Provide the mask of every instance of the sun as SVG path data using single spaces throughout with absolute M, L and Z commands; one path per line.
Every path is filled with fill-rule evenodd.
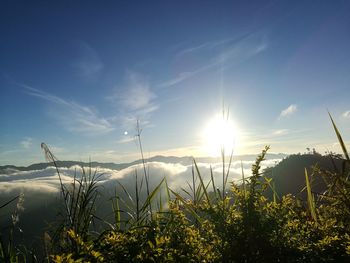
M 217 157 L 221 155 L 224 149 L 225 155 L 230 155 L 232 151 L 234 151 L 237 144 L 237 128 L 233 122 L 227 118 L 223 116 L 218 114 L 208 122 L 202 132 L 202 143 L 205 153 L 212 157 Z

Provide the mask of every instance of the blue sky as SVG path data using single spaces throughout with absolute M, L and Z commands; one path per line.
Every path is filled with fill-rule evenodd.
M 229 110 L 229 118 L 235 125 L 235 154 L 258 153 L 266 143 L 271 145 L 271 151 L 289 153 L 304 152 L 306 147 L 314 147 L 320 152 L 339 149 L 327 113 L 327 109 L 332 113 L 346 141 L 349 142 L 350 120 L 350 30 L 350 1 L 113 1 L 46 1 L 0 1 L 0 123 L 0 164 L 16 164 L 23 165 L 44 160 L 40 148 L 40 142 L 47 142 L 59 159 L 92 160 L 110 162 L 123 162 L 140 158 L 134 139 L 136 120 L 140 120 L 146 157 L 157 154 L 205 156 L 203 131 L 213 117 L 221 111 L 224 103 Z

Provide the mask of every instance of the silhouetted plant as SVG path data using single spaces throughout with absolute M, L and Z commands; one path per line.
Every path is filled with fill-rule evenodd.
M 69 231 L 73 231 L 78 236 L 80 241 L 86 241 L 91 233 L 91 226 L 95 218 L 96 200 L 99 195 L 98 188 L 98 183 L 99 177 L 103 174 L 98 174 L 96 169 L 93 171 L 91 167 L 86 168 L 82 167 L 80 177 L 76 170 L 71 183 L 67 184 L 63 183 L 59 169 L 56 162 L 57 160 L 49 148 L 45 143 L 40 144 L 44 152 L 46 159 L 53 164 L 58 174 L 64 208 L 61 212 L 62 220 L 58 225 L 53 241 L 58 243 L 56 249 L 69 250 L 79 253 L 79 246 L 68 232 Z
M 56 168 L 59 177 L 64 206 L 64 220 L 59 231 L 62 250 L 57 250 L 50 258 L 55 262 L 331 262 L 348 262 L 350 258 L 350 164 L 349 156 L 339 131 L 330 115 L 333 127 L 345 157 L 331 156 L 331 161 L 339 157 L 343 163 L 342 169 L 333 171 L 323 170 L 316 166 L 311 170 L 305 169 L 305 187 L 306 195 L 304 199 L 289 195 L 278 196 L 268 170 L 261 171 L 262 164 L 270 147 L 265 147 L 252 166 L 252 175 L 248 177 L 242 172 L 242 180 L 238 182 L 229 182 L 232 153 L 227 164 L 222 150 L 222 174 L 217 179 L 210 167 L 210 180 L 205 180 L 195 159 L 193 161 L 191 183 L 188 183 L 188 189 L 182 188 L 180 192 L 170 189 L 165 178 L 151 189 L 140 137 L 141 131 L 138 125 L 138 138 L 142 159 L 143 175 L 140 179 L 136 170 L 134 189 L 128 189 L 118 181 L 121 192 L 116 192 L 113 201 L 115 224 L 110 223 L 110 228 L 97 235 L 93 235 L 90 227 L 94 216 L 95 203 L 98 196 L 97 182 L 98 174 L 84 169 L 80 178 L 75 175 L 72 184 L 64 185 L 54 156 L 45 144 L 41 145 L 46 155 Z M 313 180 L 316 176 L 324 179 L 327 190 L 319 194 L 313 190 Z M 143 200 L 140 195 L 143 190 L 143 180 L 146 185 L 146 196 Z M 274 194 L 270 199 L 265 196 L 268 189 Z M 164 207 L 164 197 L 161 192 L 166 193 L 166 204 Z

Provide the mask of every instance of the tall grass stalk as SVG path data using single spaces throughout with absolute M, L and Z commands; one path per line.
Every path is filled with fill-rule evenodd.
M 22 229 L 18 226 L 20 213 L 24 210 L 23 206 L 24 198 L 23 192 L 21 194 L 15 197 L 1 205 L 0 209 L 1 209 L 9 205 L 13 202 L 17 200 L 17 203 L 15 208 L 11 215 L 11 220 L 10 225 L 5 228 L 2 228 L 0 234 L 0 262 L 13 263 L 22 262 L 26 262 L 28 258 L 32 258 L 32 262 L 36 262 L 36 257 L 34 253 L 26 248 L 24 245 L 18 245 L 15 239 L 16 233 L 22 234 Z M 6 229 L 8 232 L 7 237 L 3 237 L 2 233 Z
M 140 151 L 143 168 L 145 181 L 146 185 L 147 196 L 151 195 L 150 194 L 149 183 L 149 175 L 147 174 L 146 167 L 145 159 L 144 157 L 142 143 L 141 138 L 141 134 L 142 130 L 140 127 L 140 123 L 138 119 L 137 122 L 137 135 L 138 143 Z M 149 206 L 149 210 L 151 218 L 153 217 L 152 210 L 152 205 L 150 202 Z
M 330 118 L 334 129 L 339 143 L 341 147 L 346 160 L 349 161 L 350 161 L 350 158 L 345 144 L 342 138 L 341 134 L 338 129 L 330 113 L 328 112 Z
M 92 171 L 91 162 L 88 169 L 81 167 L 81 175 L 79 178 L 76 169 L 73 177 L 73 181 L 68 187 L 63 183 L 57 162 L 57 159 L 46 144 L 42 142 L 41 147 L 44 152 L 46 159 L 54 165 L 58 175 L 60 184 L 61 192 L 63 199 L 64 208 L 63 215 L 63 220 L 59 225 L 55 234 L 54 240 L 59 240 L 63 237 L 58 236 L 63 233 L 65 237 L 65 241 L 63 245 L 76 252 L 77 248 L 77 244 L 75 242 L 71 242 L 71 238 L 65 234 L 68 230 L 72 230 L 77 235 L 84 241 L 88 240 L 88 236 L 92 233 L 90 228 L 92 225 L 96 217 L 95 213 L 96 207 L 96 200 L 99 194 L 98 189 L 98 181 L 102 174 L 98 174 L 96 170 Z
M 315 203 L 313 193 L 312 195 L 311 185 L 309 179 L 308 173 L 306 167 L 305 169 L 305 178 L 306 182 L 307 196 L 307 200 L 310 213 L 314 221 L 317 223 L 317 219 Z
M 246 183 L 245 174 L 244 172 L 242 160 L 241 161 L 241 168 L 242 182 L 244 197 L 245 199 L 246 197 Z
M 73 221 L 71 217 L 70 218 L 71 213 L 69 209 L 69 203 L 68 205 L 67 200 L 65 197 L 65 193 L 66 195 L 67 191 L 66 187 L 62 182 L 61 174 L 58 168 L 56 161 L 57 159 L 45 143 L 41 143 L 41 149 L 43 150 L 46 161 L 53 164 L 55 168 L 59 179 L 61 191 L 61 193 L 63 196 L 64 203 L 65 209 L 67 213 L 68 219 L 72 225 Z
M 331 197 L 324 202 L 325 208 L 315 202 L 307 169 L 305 169 L 305 180 L 308 206 L 303 206 L 300 201 L 290 195 L 279 198 L 276 192 L 275 181 L 267 177 L 266 172 L 261 172 L 262 163 L 265 159 L 269 146 L 265 147 L 252 166 L 252 176 L 246 177 L 241 160 L 242 186 L 232 182 L 232 188 L 227 190 L 233 152 L 227 161 L 224 148 L 221 153 L 222 163 L 222 177 L 215 178 L 211 166 L 209 182 L 200 170 L 197 161 L 193 159 L 191 172 L 192 176 L 188 183 L 188 189 L 181 188 L 183 193 L 170 188 L 165 177 L 151 190 L 149 179 L 150 174 L 146 167 L 141 140 L 141 130 L 138 122 L 138 142 L 141 154 L 143 169 L 143 177 L 135 170 L 135 184 L 128 189 L 118 182 L 125 201 L 117 191 L 114 206 L 116 226 L 112 231 L 107 231 L 98 238 L 88 242 L 80 242 L 80 247 L 90 248 L 86 253 L 82 250 L 65 255 L 68 259 L 73 253 L 74 259 L 91 260 L 91 251 L 97 251 L 109 262 L 306 262 L 347 262 L 342 259 L 349 259 L 350 249 L 348 218 L 350 185 L 343 174 L 337 173 L 329 180 L 337 179 Z M 165 188 L 169 209 L 164 212 L 162 194 Z M 273 192 L 273 202 L 265 197 L 264 192 L 269 186 Z M 124 229 L 120 226 L 122 212 L 129 216 Z M 142 183 L 144 179 L 147 196 L 142 200 L 143 187 Z M 223 183 L 218 188 L 215 179 Z M 76 193 L 73 197 L 79 196 L 77 183 Z M 213 196 L 209 191 L 212 185 Z

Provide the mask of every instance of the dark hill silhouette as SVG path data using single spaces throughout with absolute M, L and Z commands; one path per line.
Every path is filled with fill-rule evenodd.
M 291 155 L 285 158 L 274 167 L 266 169 L 267 177 L 272 178 L 275 185 L 275 189 L 279 196 L 282 196 L 286 194 L 299 195 L 300 197 L 304 197 L 306 193 L 299 193 L 305 186 L 305 168 L 307 168 L 310 179 L 313 170 L 312 167 L 316 165 L 322 169 L 330 171 L 341 170 L 343 161 L 341 158 L 331 158 L 330 156 L 326 156 L 316 153 L 310 154 L 302 154 Z M 312 192 L 321 193 L 327 189 L 323 179 L 319 176 L 312 176 Z M 271 190 L 268 190 L 268 195 L 272 196 Z

